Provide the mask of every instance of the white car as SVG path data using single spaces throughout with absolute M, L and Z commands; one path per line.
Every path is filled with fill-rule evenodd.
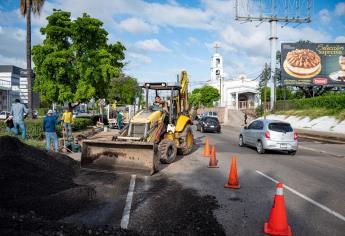
M 290 124 L 285 122 L 274 120 L 258 119 L 251 122 L 248 127 L 241 128 L 239 139 L 239 145 L 241 147 L 246 145 L 256 147 L 258 153 L 263 154 L 267 150 L 272 150 L 287 151 L 290 155 L 295 155 L 298 147 L 298 135 L 293 129 Z
M 208 111 L 210 112 L 205 112 L 201 115 L 204 117 L 213 117 L 218 118 L 218 116 L 217 112 Z
M 5 120 L 7 118 L 7 114 L 11 114 L 10 113 L 5 111 L 1 111 L 0 114 L 0 118 L 1 120 Z

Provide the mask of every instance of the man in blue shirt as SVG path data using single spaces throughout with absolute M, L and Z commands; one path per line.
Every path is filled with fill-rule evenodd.
M 11 114 L 13 117 L 14 130 L 16 135 L 18 135 L 19 132 L 18 127 L 21 129 L 22 135 L 22 137 L 23 141 L 26 137 L 26 126 L 24 122 L 24 117 L 28 110 L 24 105 L 25 104 L 20 103 L 20 101 L 19 99 L 15 99 L 15 103 L 12 105 L 11 110 Z
M 54 148 L 55 152 L 58 152 L 58 138 L 56 132 L 56 126 L 57 120 L 55 116 L 53 116 L 53 111 L 51 110 L 49 110 L 43 121 L 43 131 L 45 132 L 46 140 L 46 147 L 47 151 L 50 151 L 50 147 L 51 139 L 53 139 L 54 143 Z

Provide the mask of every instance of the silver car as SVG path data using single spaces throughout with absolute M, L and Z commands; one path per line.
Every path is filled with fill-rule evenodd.
M 295 155 L 298 147 L 298 136 L 289 123 L 284 122 L 275 120 L 258 119 L 251 122 L 248 127 L 241 128 L 239 139 L 239 144 L 241 147 L 246 145 L 256 147 L 258 153 L 263 154 L 267 150 L 274 150 L 287 151 L 290 155 Z

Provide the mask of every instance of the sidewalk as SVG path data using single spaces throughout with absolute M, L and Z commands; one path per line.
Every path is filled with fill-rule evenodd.
M 312 130 L 300 129 L 295 129 L 299 135 L 299 137 L 307 139 L 315 140 L 317 141 L 330 143 L 345 144 L 345 134 L 332 132 L 316 131 Z

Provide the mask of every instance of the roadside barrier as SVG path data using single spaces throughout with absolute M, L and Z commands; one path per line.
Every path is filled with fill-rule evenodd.
M 284 199 L 283 190 L 283 185 L 282 183 L 278 183 L 273 205 L 270 214 L 268 222 L 264 224 L 264 232 L 265 234 L 274 235 L 281 235 L 292 236 L 292 234 L 291 227 L 288 225 L 286 212 Z
M 208 168 L 219 168 L 217 164 L 218 164 L 218 160 L 216 158 L 216 152 L 215 147 L 216 146 L 212 145 L 212 149 L 209 163 Z
M 230 170 L 228 181 L 229 182 L 224 185 L 225 188 L 239 189 L 240 187 L 240 185 L 238 179 L 237 170 L 236 159 L 236 155 L 232 156 L 232 161 L 231 165 Z

